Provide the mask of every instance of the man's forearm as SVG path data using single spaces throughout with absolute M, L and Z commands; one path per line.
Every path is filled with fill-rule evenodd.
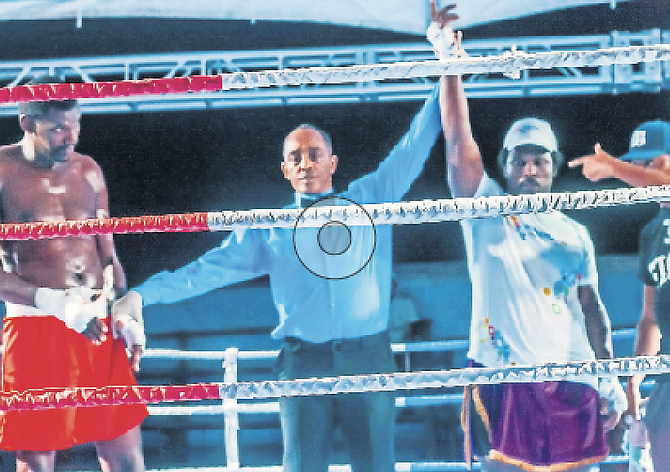
M 585 319 L 586 330 L 588 338 L 595 355 L 599 359 L 609 359 L 613 358 L 613 347 L 610 322 L 605 310 L 594 288 L 590 286 L 579 287 L 579 297 Z
M 637 323 L 636 336 L 634 346 L 634 355 L 639 356 L 651 356 L 655 355 L 659 352 L 661 335 L 656 321 L 648 318 L 643 318 Z

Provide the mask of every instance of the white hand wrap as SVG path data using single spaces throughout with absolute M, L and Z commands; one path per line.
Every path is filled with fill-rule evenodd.
M 448 59 L 454 57 L 456 54 L 454 46 L 454 31 L 448 25 L 443 28 L 436 22 L 431 22 L 426 33 L 427 38 L 431 44 L 436 55 L 441 60 Z
M 116 327 L 117 323 L 114 323 L 113 333 L 115 338 L 123 337 L 127 348 L 131 350 L 133 346 L 139 345 L 143 351 L 146 346 L 146 338 L 143 326 L 129 315 L 127 314 L 121 314 L 114 320 L 122 323 L 121 329 Z
M 142 316 L 142 298 L 138 293 L 131 290 L 124 296 L 115 302 L 112 307 L 113 329 L 114 338 L 123 337 L 127 348 L 132 349 L 134 345 L 139 345 L 143 350 L 146 345 L 146 339 Z M 121 327 L 116 326 L 121 323 Z
M 617 377 L 604 377 L 599 378 L 598 391 L 600 398 L 606 399 L 609 403 L 610 409 L 615 411 L 620 414 L 627 410 L 628 406 L 627 397 L 623 388 Z
M 69 328 L 79 333 L 85 331 L 91 319 L 96 318 L 104 319 L 107 315 L 107 299 L 100 295 L 100 291 L 87 287 L 75 287 L 68 289 L 55 289 L 40 287 L 36 290 L 35 299 L 35 306 L 39 309 L 60 319 Z

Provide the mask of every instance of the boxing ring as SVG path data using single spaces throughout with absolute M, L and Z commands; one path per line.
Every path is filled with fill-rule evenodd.
M 276 351 L 241 351 L 234 347 L 223 351 L 187 351 L 148 349 L 147 358 L 220 361 L 224 365 L 222 382 L 179 385 L 140 385 L 136 387 L 107 386 L 103 388 L 43 389 L 36 391 L 1 393 L 0 410 L 35 409 L 140 403 L 149 405 L 151 415 L 222 415 L 225 440 L 226 462 L 219 467 L 171 469 L 185 471 L 281 470 L 281 467 L 243 467 L 238 445 L 239 414 L 278 413 L 277 399 L 285 396 L 334 395 L 353 392 L 386 391 L 404 392 L 507 382 L 535 382 L 670 372 L 670 356 L 654 356 L 530 366 L 400 372 L 318 379 L 238 381 L 238 362 L 249 359 L 274 359 Z M 321 228 L 333 222 L 350 228 L 432 223 L 557 210 L 589 209 L 606 206 L 631 205 L 670 200 L 670 186 L 473 198 L 411 201 L 368 205 L 328 201 L 324 204 L 296 210 L 257 209 L 245 211 L 224 211 L 0 225 L 0 240 L 50 239 L 82 235 L 164 232 L 202 232 L 229 231 L 241 228 L 297 228 L 301 226 Z M 501 56 L 349 67 L 296 69 L 280 71 L 252 72 L 181 78 L 74 84 L 22 85 L 0 89 L 0 103 L 13 103 L 37 100 L 98 99 L 147 94 L 193 93 L 317 83 L 358 82 L 472 73 L 499 72 L 513 78 L 525 69 L 650 62 L 670 63 L 670 45 L 663 44 L 587 51 L 565 51 L 533 54 L 511 51 Z M 405 396 L 399 393 L 395 407 L 460 403 L 459 395 Z M 464 340 L 393 345 L 396 353 L 432 350 L 463 350 L 466 346 Z M 465 470 L 465 463 L 399 463 L 395 464 L 397 471 Z M 169 403 L 215 401 L 221 404 L 201 406 L 176 406 Z M 624 463 L 626 457 L 609 457 L 609 463 Z M 347 465 L 333 465 L 330 470 L 349 470 Z M 630 331 L 614 335 L 633 337 Z

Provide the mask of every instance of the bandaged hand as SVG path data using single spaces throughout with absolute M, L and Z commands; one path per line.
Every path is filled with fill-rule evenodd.
M 126 314 L 122 314 L 114 318 L 113 331 L 114 337 L 117 338 L 122 337 L 124 340 L 129 350 L 134 346 L 139 346 L 144 349 L 146 345 L 146 338 L 143 326 L 137 321 Z
M 36 290 L 34 303 L 37 308 L 56 317 L 65 323 L 67 327 L 79 333 L 83 333 L 93 318 L 105 319 L 107 315 L 107 299 L 101 295 L 101 291 L 87 287 L 75 287 L 67 289 L 56 289 L 40 287 Z
M 431 22 L 427 30 L 426 35 L 428 40 L 431 44 L 438 59 L 443 60 L 449 59 L 453 57 L 461 57 L 466 54 L 461 47 L 461 35 L 456 36 L 450 25 L 450 23 L 458 19 L 458 15 L 452 12 L 456 5 L 451 4 L 441 9 L 438 9 L 437 0 L 430 0 Z
M 123 338 L 127 348 L 132 354 L 131 364 L 135 371 L 139 371 L 139 361 L 143 351 L 146 346 L 146 336 L 144 331 L 144 327 L 142 313 L 142 298 L 139 293 L 132 290 L 111 305 L 113 334 L 115 338 Z
M 450 26 L 446 25 L 442 27 L 436 22 L 431 22 L 427 30 L 426 35 L 428 40 L 431 44 L 438 59 L 449 59 L 455 55 L 454 46 L 454 32 Z
M 612 419 L 612 425 L 606 425 L 606 429 L 612 429 L 618 422 L 621 416 L 628 409 L 628 402 L 626 394 L 619 380 L 616 376 L 611 377 L 605 377 L 599 378 L 598 389 L 599 396 L 602 400 L 606 400 L 609 408 L 607 413 Z

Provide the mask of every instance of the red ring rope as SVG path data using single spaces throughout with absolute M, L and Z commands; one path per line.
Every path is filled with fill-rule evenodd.
M 6 411 L 45 409 L 52 409 L 70 407 L 89 407 L 124 404 L 139 404 L 201 400 L 220 400 L 220 384 L 192 384 L 177 386 L 117 386 L 95 387 L 57 388 L 49 388 L 30 390 L 23 392 L 10 392 L 0 394 L 0 411 Z
M 0 103 L 14 103 L 35 101 L 62 100 L 89 98 L 99 98 L 122 97 L 141 95 L 174 94 L 196 92 L 207 92 L 222 91 L 223 84 L 221 75 L 204 75 L 200 76 L 119 81 L 113 82 L 75 83 L 41 84 L 33 84 L 10 87 L 0 88 Z
M 12 223 L 0 225 L 0 240 L 30 240 L 74 236 L 102 234 L 120 234 L 154 232 L 187 232 L 210 231 L 207 222 L 207 212 L 183 214 L 172 214 L 156 216 L 149 215 L 145 216 L 61 221 L 22 223 Z

